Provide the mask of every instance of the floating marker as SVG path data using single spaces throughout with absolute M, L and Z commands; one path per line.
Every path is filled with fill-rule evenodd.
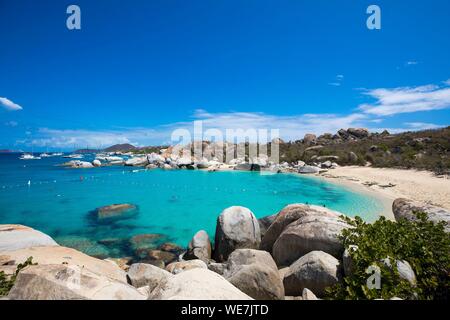
M 29 185 L 27 186 L 31 186 L 31 180 L 29 180 L 27 184 Z

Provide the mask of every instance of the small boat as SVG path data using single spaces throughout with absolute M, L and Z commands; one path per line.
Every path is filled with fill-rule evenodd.
M 63 156 L 63 153 L 62 152 L 58 152 L 56 153 L 52 153 L 51 156 Z
M 47 153 L 43 153 L 39 155 L 39 157 L 44 158 L 51 157 L 51 155 Z
M 23 160 L 38 160 L 42 158 L 40 157 L 35 157 L 34 155 L 25 153 L 18 159 Z
M 72 154 L 68 155 L 62 157 L 64 158 L 78 159 L 82 159 L 83 157 L 83 155 L 79 154 Z

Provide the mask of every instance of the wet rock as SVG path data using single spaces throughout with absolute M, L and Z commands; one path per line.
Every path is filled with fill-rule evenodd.
M 137 214 L 137 206 L 130 204 L 114 204 L 97 208 L 94 212 L 98 221 L 104 221 L 108 220 L 117 219 L 129 218 Z
M 139 234 L 134 236 L 130 239 L 131 250 L 132 249 L 135 253 L 138 253 L 144 250 L 152 249 L 156 249 L 163 240 L 164 242 L 164 236 L 160 234 Z
M 174 243 L 166 242 L 159 246 L 158 249 L 162 251 L 173 253 L 177 255 L 181 254 L 184 251 L 183 248 Z
M 100 259 L 106 259 L 109 255 L 109 251 L 107 247 L 103 245 L 84 237 L 78 236 L 65 236 L 61 237 L 58 237 L 57 240 L 62 246 L 73 248 L 86 254 Z
M 147 253 L 147 258 L 151 260 L 159 260 L 164 262 L 165 264 L 166 265 L 178 259 L 178 255 L 175 254 L 170 252 L 167 252 L 159 250 L 149 250 Z

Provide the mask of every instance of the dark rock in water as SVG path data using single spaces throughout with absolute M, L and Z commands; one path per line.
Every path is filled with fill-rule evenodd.
M 152 265 L 157 267 L 163 269 L 165 268 L 165 264 L 164 261 L 160 260 L 148 259 L 149 258 L 145 259 L 139 260 L 140 263 L 144 263 Z
M 147 258 L 151 259 L 152 260 L 159 260 L 163 261 L 166 265 L 172 262 L 177 261 L 178 257 L 179 256 L 173 253 L 159 250 L 149 250 L 148 253 Z
M 126 239 L 120 238 L 107 238 L 96 241 L 99 243 L 105 246 L 124 246 L 127 241 Z
M 184 251 L 183 248 L 174 243 L 166 242 L 159 246 L 158 249 L 162 251 L 173 253 L 177 255 L 181 254 Z
M 137 206 L 130 204 L 115 204 L 111 205 L 105 206 L 95 209 L 93 212 L 97 221 L 101 222 L 113 220 L 118 219 L 124 219 L 129 218 L 137 214 L 138 210 Z
M 78 236 L 63 236 L 56 239 L 57 243 L 63 246 L 75 249 L 82 252 L 86 254 L 97 258 L 104 259 L 110 256 L 110 252 L 109 252 L 108 248 L 103 245 L 84 237 Z
M 144 252 L 150 250 L 155 249 L 163 242 L 165 238 L 163 235 L 159 234 L 140 234 L 133 236 L 130 240 L 131 249 L 132 249 L 137 256 L 142 256 Z

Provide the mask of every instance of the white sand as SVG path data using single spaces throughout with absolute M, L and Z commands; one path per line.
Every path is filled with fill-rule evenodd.
M 386 201 L 390 200 L 392 202 L 396 198 L 402 197 L 419 201 L 450 209 L 450 179 L 448 176 L 442 177 L 436 177 L 433 173 L 426 171 L 408 170 L 351 166 L 346 167 L 340 167 L 329 171 L 321 175 L 331 182 L 342 183 L 348 185 L 358 186 L 362 190 L 369 190 L 376 193 Z M 370 186 L 364 186 L 368 182 L 374 182 L 377 184 Z M 390 184 L 395 185 L 391 187 L 385 187 Z

